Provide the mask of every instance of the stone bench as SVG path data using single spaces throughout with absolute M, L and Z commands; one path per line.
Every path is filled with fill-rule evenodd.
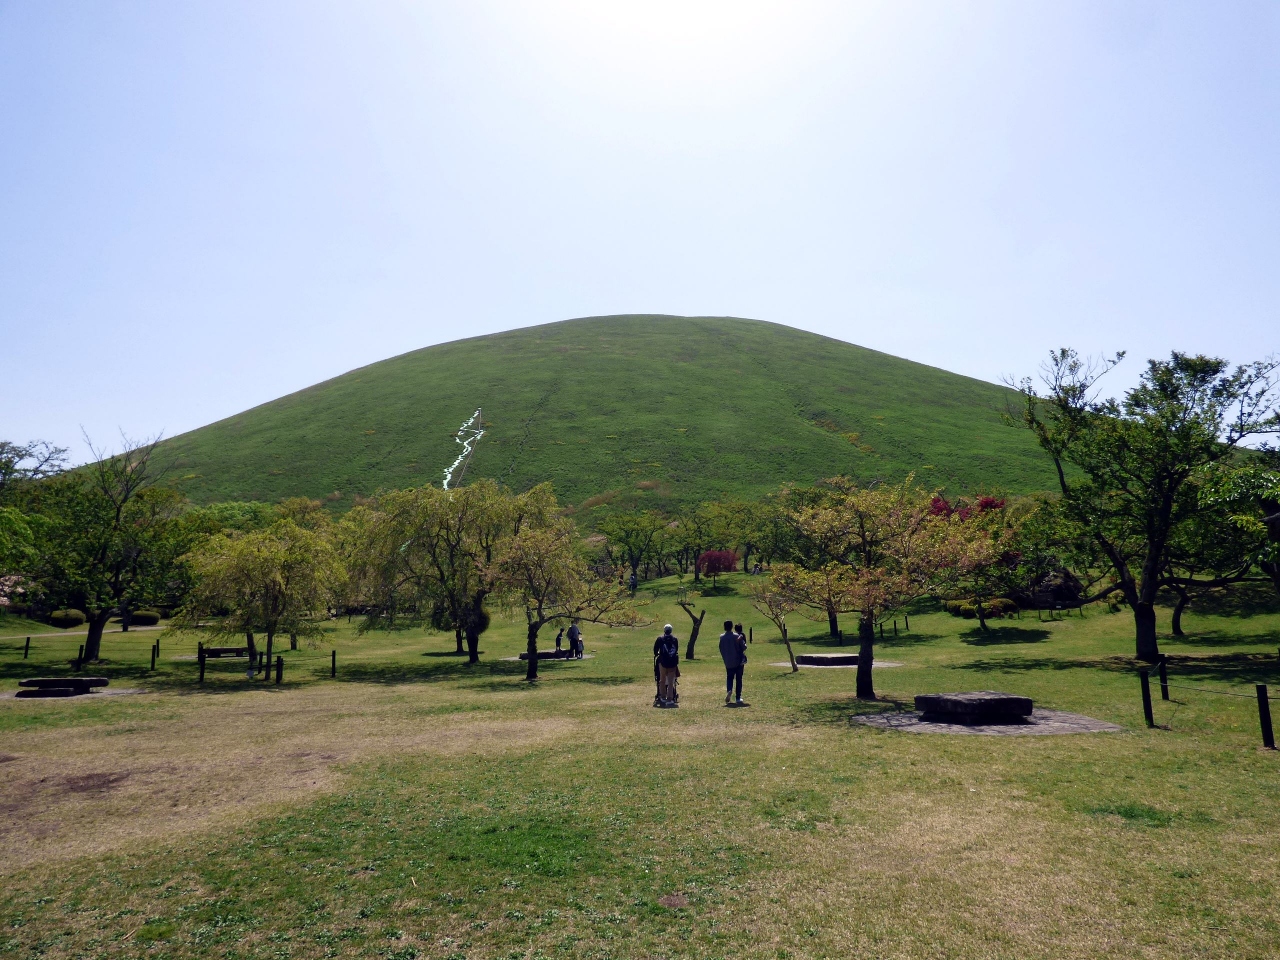
M 943 693 L 915 696 L 915 707 L 922 715 L 921 719 L 930 722 L 973 724 L 1016 723 L 1024 722 L 1033 713 L 1033 703 L 1030 698 L 992 691 L 974 691 L 976 692 Z
M 856 666 L 858 662 L 858 655 L 851 653 L 847 654 L 837 653 L 828 654 L 822 653 L 804 653 L 795 655 L 795 661 L 798 665 L 821 666 Z
M 109 682 L 107 678 L 99 677 L 83 677 L 77 676 L 64 678 L 30 678 L 19 681 L 20 690 L 15 694 L 19 698 L 53 698 L 79 696 L 92 693 L 94 688 L 107 686 Z

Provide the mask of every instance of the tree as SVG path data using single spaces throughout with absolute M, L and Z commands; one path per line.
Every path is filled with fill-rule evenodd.
M 111 456 L 95 451 L 97 460 L 76 471 L 62 474 L 31 488 L 26 494 L 33 512 L 42 516 L 32 576 L 45 596 L 61 605 L 83 610 L 89 624 L 84 653 L 85 661 L 99 660 L 103 630 L 112 616 L 136 608 L 160 582 L 166 579 L 187 545 L 178 538 L 189 530 L 177 521 L 184 509 L 184 499 L 175 491 L 157 485 L 158 472 L 153 469 L 152 460 L 157 440 L 134 444 L 126 439 L 122 452 Z
M 859 650 L 855 693 L 861 699 L 875 699 L 872 674 L 876 625 L 911 601 L 929 593 L 939 573 L 955 560 L 956 552 L 949 524 L 932 512 L 932 495 L 914 485 L 913 476 L 898 484 L 861 488 L 845 477 L 826 481 L 819 497 L 797 508 L 793 519 L 801 535 L 810 542 L 823 544 L 823 551 L 834 558 L 814 571 L 787 564 L 776 564 L 773 579 L 800 606 L 829 610 L 837 608 L 859 614 Z
M 712 576 L 713 589 L 716 585 L 718 576 L 725 573 L 731 573 L 736 569 L 737 557 L 732 550 L 713 550 L 704 552 L 698 557 L 695 569 L 700 569 L 704 575 Z
M 606 536 L 611 550 L 615 550 L 630 569 L 633 577 L 638 578 L 640 566 L 654 556 L 655 550 L 667 526 L 667 521 L 651 510 L 639 513 L 616 514 L 605 519 L 600 525 L 600 532 Z
M 546 484 L 517 497 L 493 481 L 486 479 L 451 490 L 428 486 L 384 494 L 346 523 L 342 537 L 349 551 L 349 562 L 362 590 L 361 600 L 366 612 L 364 628 L 392 625 L 399 614 L 415 622 L 446 620 L 454 628 L 460 654 L 465 638 L 469 663 L 479 662 L 479 636 L 488 626 L 489 616 L 483 604 L 495 588 L 496 557 L 505 540 L 518 532 L 527 518 L 547 512 L 554 501 Z
M 211 626 L 216 634 L 246 637 L 251 657 L 256 658 L 255 633 L 266 634 L 268 649 L 277 634 L 317 635 L 321 629 L 315 621 L 316 611 L 324 611 L 329 598 L 346 577 L 336 552 L 327 538 L 285 517 L 265 530 L 215 535 L 184 557 L 195 577 L 191 598 L 174 622 L 181 627 Z
M 0 505 L 5 504 L 21 486 L 32 481 L 43 479 L 60 473 L 66 462 L 66 449 L 55 446 L 45 441 L 33 441 L 24 445 L 8 441 L 0 441 Z
M 1021 421 L 1054 461 L 1064 515 L 1092 540 L 1109 570 L 1110 580 L 1086 600 L 1093 600 L 1119 589 L 1134 613 L 1137 658 L 1154 663 L 1159 658 L 1155 603 L 1169 567 L 1169 548 L 1178 527 L 1198 510 L 1191 478 L 1214 463 L 1227 459 L 1245 437 L 1278 430 L 1276 374 L 1280 361 L 1268 360 L 1230 369 L 1224 360 L 1174 352 L 1168 361 L 1150 360 L 1137 386 L 1126 392 L 1123 401 L 1098 399 L 1098 380 L 1123 357 L 1092 363 L 1066 348 L 1054 352 L 1043 370 L 1043 388 L 1023 380 Z
M 691 661 L 695 659 L 695 649 L 701 626 L 706 616 L 706 609 L 701 610 L 699 614 L 695 615 L 693 606 L 689 602 L 687 593 L 682 587 L 677 597 L 677 603 L 691 619 L 691 627 L 690 636 L 686 646 L 685 659 Z
M 797 608 L 797 600 L 789 590 L 775 582 L 772 576 L 768 580 L 749 583 L 747 588 L 754 608 L 772 622 L 779 631 L 783 642 L 787 650 L 793 673 L 798 669 L 789 639 L 786 621 L 786 617 Z
M 552 515 L 549 509 L 526 518 L 517 532 L 502 543 L 491 570 L 497 595 L 519 606 L 526 617 L 527 681 L 537 680 L 539 667 L 537 639 L 541 628 L 550 623 L 583 621 L 614 626 L 634 624 L 637 618 L 627 590 L 616 581 L 613 571 L 598 572 L 591 567 L 582 553 L 580 537 L 571 522 Z
M 1255 546 L 1252 560 L 1280 592 L 1280 450 L 1265 448 L 1261 453 L 1246 460 L 1219 464 L 1207 471 L 1200 488 L 1201 504 L 1206 508 L 1227 510 L 1232 527 L 1253 540 Z
M 990 632 L 985 617 L 989 602 L 1010 592 L 1019 567 L 1020 553 L 1017 548 L 1018 520 L 1009 512 L 1007 499 L 982 495 L 971 502 L 958 501 L 953 504 L 938 494 L 931 500 L 930 511 L 933 516 L 950 524 L 949 557 L 939 568 L 940 580 L 939 587 L 973 602 L 981 631 Z

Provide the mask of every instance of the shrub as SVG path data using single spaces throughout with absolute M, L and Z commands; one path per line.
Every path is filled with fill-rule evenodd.
M 996 598 L 987 602 L 985 606 L 987 611 L 990 616 L 1003 617 L 1018 613 L 1018 606 L 1013 600 L 1006 598 Z
M 71 609 L 69 610 L 57 610 L 51 613 L 49 619 L 50 624 L 63 629 L 67 629 L 83 625 L 87 619 L 85 614 L 78 610 Z
M 135 610 L 130 617 L 130 624 L 137 626 L 152 626 L 158 624 L 161 618 L 161 614 L 157 611 L 152 609 Z
M 977 616 L 977 607 L 971 602 L 964 602 L 959 605 L 958 614 L 965 619 L 975 619 Z

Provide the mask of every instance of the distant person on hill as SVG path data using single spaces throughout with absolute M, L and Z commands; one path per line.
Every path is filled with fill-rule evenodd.
M 561 654 L 562 646 L 562 642 L 565 635 L 565 629 L 561 627 L 555 639 L 555 647 L 557 655 Z
M 567 637 L 569 644 L 568 652 L 569 658 L 583 659 L 583 644 L 581 631 L 576 620 L 574 620 L 568 630 Z
M 740 624 L 736 630 L 733 621 L 727 620 L 723 622 L 725 631 L 719 638 L 719 648 L 726 670 L 726 693 L 725 704 L 730 705 L 733 701 L 736 682 L 736 702 L 743 705 L 742 688 L 744 669 L 747 659 L 745 638 L 740 632 Z
M 666 624 L 662 635 L 656 639 L 653 650 L 659 669 L 658 699 L 660 707 L 677 707 L 676 681 L 679 676 L 679 661 L 680 647 L 678 638 L 674 635 L 672 625 Z

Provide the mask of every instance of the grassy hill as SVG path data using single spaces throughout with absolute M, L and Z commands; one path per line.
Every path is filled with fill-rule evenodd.
M 563 501 L 588 508 L 638 502 L 656 506 L 730 495 L 756 495 L 790 481 L 804 483 L 843 473 L 865 480 L 917 472 L 923 483 L 958 491 L 997 487 L 1017 492 L 1048 488 L 1052 476 L 1029 434 L 1006 426 L 1000 418 L 1010 393 L 1004 388 L 778 324 L 731 318 L 621 316 L 572 320 L 438 345 L 373 364 L 167 441 L 179 484 L 197 502 L 327 495 L 339 508 L 379 489 L 438 482 L 460 450 L 453 433 L 480 406 L 486 433 L 477 446 L 466 477 L 493 476 L 518 489 L 550 479 Z

